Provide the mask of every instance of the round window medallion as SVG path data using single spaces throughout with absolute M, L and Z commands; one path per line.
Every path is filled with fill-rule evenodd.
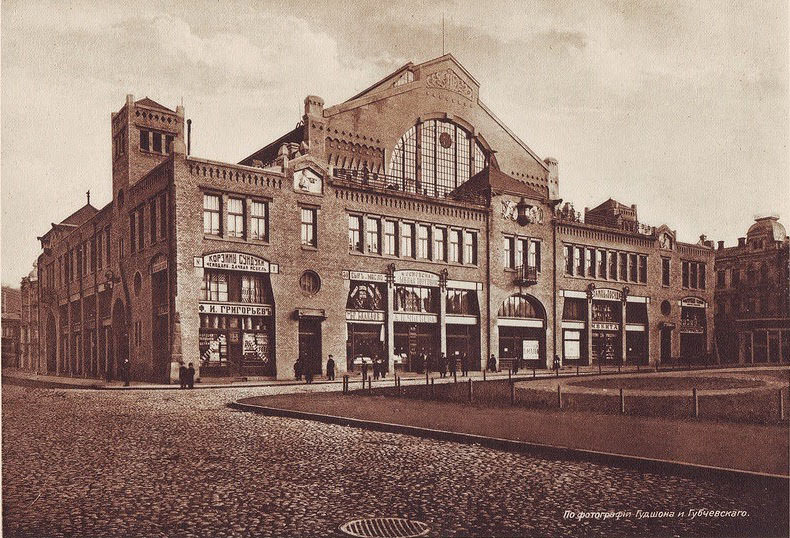
M 445 148 L 447 148 L 451 147 L 452 143 L 452 138 L 450 134 L 446 132 L 442 132 L 439 137 L 439 141 L 441 146 Z
M 300 278 L 300 287 L 302 291 L 308 294 L 312 295 L 316 293 L 320 290 L 321 282 L 319 275 L 315 271 L 309 270 L 305 270 L 302 274 Z
M 142 278 L 140 272 L 136 272 L 134 278 L 134 293 L 136 297 L 140 294 L 142 282 Z
M 661 306 L 660 306 L 662 314 L 666 316 L 670 314 L 671 310 L 671 304 L 668 300 L 664 300 L 663 302 L 662 300 Z

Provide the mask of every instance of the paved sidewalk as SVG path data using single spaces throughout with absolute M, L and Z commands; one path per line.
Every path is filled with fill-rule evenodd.
M 37 374 L 29 371 L 12 368 L 3 368 L 2 373 L 3 381 L 25 386 L 44 388 L 60 388 L 118 390 L 179 390 L 179 384 L 159 384 L 146 382 L 132 381 L 129 387 L 125 387 L 122 381 L 113 381 L 107 382 L 101 379 Z M 227 378 L 221 379 L 214 378 L 198 381 L 195 385 L 196 389 L 245 387 L 258 387 L 304 385 L 306 382 L 293 379 L 254 378 L 247 380 Z M 398 375 L 405 384 L 425 383 L 425 375 L 412 372 L 399 372 Z M 336 384 L 339 391 L 342 384 L 343 374 L 338 374 L 335 380 L 331 381 L 322 376 L 315 377 L 313 384 Z M 374 386 L 394 386 L 394 375 L 388 375 L 383 379 L 374 382 Z M 361 386 L 361 374 L 357 372 L 349 373 L 352 388 Z M 486 372 L 486 379 L 499 379 L 508 378 L 508 371 L 494 373 Z M 536 378 L 556 376 L 554 372 L 547 370 L 535 370 L 534 374 Z M 454 379 L 450 375 L 442 380 L 437 372 L 431 372 L 430 377 L 435 378 L 435 383 L 450 382 Z M 579 372 L 586 375 L 598 373 L 598 367 L 582 367 Z M 532 377 L 534 371 L 523 369 L 518 372 L 518 377 Z M 484 373 L 470 372 L 471 379 L 482 380 Z M 568 367 L 561 370 L 561 375 L 575 373 L 577 369 Z M 618 372 L 616 367 L 604 367 L 603 373 Z M 622 367 L 623 372 L 630 371 L 637 372 L 636 367 Z
M 626 416 L 502 407 L 491 407 L 380 396 L 344 395 L 336 393 L 321 393 L 308 398 L 286 395 L 246 398 L 240 403 L 369 421 L 549 445 L 555 447 L 596 451 L 676 462 L 779 475 L 789 476 L 788 452 L 790 448 L 788 425 L 731 424 L 632 416 Z

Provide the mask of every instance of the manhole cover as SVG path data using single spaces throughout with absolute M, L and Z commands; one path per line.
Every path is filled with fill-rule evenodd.
M 351 521 L 340 526 L 340 530 L 344 533 L 354 537 L 375 538 L 403 538 L 424 536 L 430 531 L 429 527 L 424 523 L 401 518 L 370 518 Z

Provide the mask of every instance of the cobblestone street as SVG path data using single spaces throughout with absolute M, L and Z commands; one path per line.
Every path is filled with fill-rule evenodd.
M 432 536 L 549 536 L 758 535 L 781 534 L 782 515 L 776 499 L 747 497 L 734 486 L 645 473 L 589 463 L 553 461 L 479 447 L 233 411 L 224 405 L 236 399 L 302 387 L 130 392 L 28 389 L 3 385 L 3 533 L 12 536 L 338 536 L 338 526 L 350 520 L 370 516 L 404 517 L 428 523 Z M 636 511 L 683 511 L 703 509 L 748 511 L 746 518 L 678 517 L 637 519 Z M 563 519 L 564 511 L 631 511 L 633 515 L 619 520 Z

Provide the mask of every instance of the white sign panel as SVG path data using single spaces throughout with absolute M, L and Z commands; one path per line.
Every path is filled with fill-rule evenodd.
M 436 314 L 416 313 L 393 313 L 393 320 L 396 322 L 419 323 L 438 323 L 438 317 Z
M 382 322 L 384 321 L 385 313 L 376 311 L 360 311 L 346 310 L 346 317 L 347 321 L 369 321 Z
M 271 306 L 267 305 L 253 305 L 241 303 L 220 303 L 200 302 L 198 309 L 200 313 L 222 315 L 264 316 L 272 316 Z
M 349 280 L 367 281 L 374 282 L 386 282 L 386 276 L 385 274 L 357 271 L 342 271 L 341 275 L 344 279 Z
M 681 306 L 705 308 L 706 306 L 706 302 L 700 298 L 694 297 L 686 297 L 681 300 Z
M 268 260 L 249 254 L 234 252 L 220 252 L 218 253 L 208 254 L 203 256 L 203 267 L 209 269 L 222 269 L 226 270 L 265 273 L 273 272 L 274 266 L 270 267 Z
M 415 270 L 399 270 L 394 273 L 395 284 L 399 284 L 431 287 L 435 287 L 439 286 L 439 276 L 433 273 Z
M 622 292 L 618 290 L 612 289 L 602 288 L 594 289 L 592 293 L 593 299 L 618 301 L 622 300 Z
M 522 340 L 522 358 L 525 360 L 539 360 L 539 342 L 536 340 Z

